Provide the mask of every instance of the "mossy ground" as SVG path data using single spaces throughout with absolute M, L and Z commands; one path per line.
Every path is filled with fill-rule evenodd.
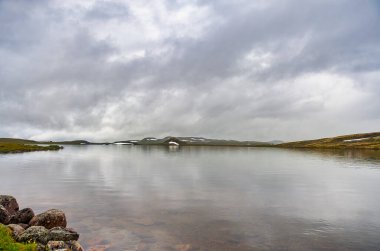
M 11 231 L 5 226 L 1 224 L 0 225 L 0 251 L 33 251 L 37 250 L 37 245 L 32 243 L 28 244 L 16 243 L 12 237 L 11 236 Z
M 380 132 L 375 132 L 373 133 L 357 134 L 340 136 L 336 137 L 313 140 L 302 141 L 285 143 L 277 145 L 278 147 L 295 148 L 315 148 L 346 149 L 369 149 L 380 150 Z
M 57 150 L 61 149 L 61 147 L 57 145 L 42 146 L 36 145 L 17 144 L 13 143 L 0 143 L 0 153 L 19 153 L 23 152 L 40 151 Z

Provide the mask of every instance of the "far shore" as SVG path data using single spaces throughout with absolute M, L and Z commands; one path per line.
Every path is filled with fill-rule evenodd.
M 35 145 L 24 144 L 16 143 L 0 143 L 0 153 L 19 153 L 37 151 L 55 151 L 59 150 L 64 148 L 62 146 L 54 145 L 45 146 Z
M 367 149 L 380 150 L 380 132 L 374 132 L 370 133 L 354 134 L 335 137 L 284 143 L 279 141 L 264 142 L 256 141 L 221 140 L 217 139 L 209 139 L 201 137 L 175 137 L 169 136 L 161 139 L 150 137 L 145 138 L 141 140 L 124 140 L 112 142 L 96 143 L 83 140 L 61 141 L 36 141 L 23 139 L 9 138 L 0 138 L 0 153 L 18 153 L 36 151 L 46 151 L 59 150 L 63 148 L 62 145 L 129 145 L 152 146 L 167 146 L 180 147 L 184 146 L 217 147 L 261 147 L 284 148 L 315 149 Z

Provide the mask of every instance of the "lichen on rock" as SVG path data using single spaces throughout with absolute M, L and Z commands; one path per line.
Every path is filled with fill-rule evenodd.
M 22 242 L 35 242 L 45 244 L 48 242 L 47 239 L 48 231 L 45 227 L 41 226 L 34 226 L 30 227 L 26 230 L 20 235 L 16 238 L 17 241 Z

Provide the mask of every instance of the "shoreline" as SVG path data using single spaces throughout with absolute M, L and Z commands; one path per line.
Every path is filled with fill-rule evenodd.
M 57 151 L 63 149 L 63 147 L 62 146 L 54 145 L 45 146 L 35 145 L 24 144 L 12 143 L 0 143 L 0 154 L 4 154 L 21 153 L 27 152 L 42 151 Z
M 34 211 L 30 208 L 24 208 L 20 210 L 18 203 L 15 197 L 8 195 L 0 195 L 0 238 L 3 242 L 0 242 L 0 250 L 8 250 L 13 247 L 17 247 L 17 250 L 50 251 L 58 250 L 73 251 L 84 251 L 84 250 L 78 241 L 79 235 L 73 228 L 67 228 L 67 222 L 65 214 L 62 210 L 56 209 L 50 209 L 39 214 L 34 214 Z
M 101 143 L 95 143 L 84 140 L 62 141 L 37 141 L 12 138 L 0 138 L 0 154 L 13 153 L 19 153 L 37 151 L 50 151 L 63 149 L 63 145 L 74 145 L 78 146 L 97 145 L 116 145 L 151 146 L 176 147 L 251 147 L 261 147 L 291 149 L 314 149 L 319 150 L 323 149 L 348 150 L 360 149 L 369 150 L 380 150 L 380 132 L 367 133 L 346 135 L 328 138 L 280 143 L 252 141 L 226 140 L 210 139 L 199 137 L 174 137 L 170 136 L 160 139 L 147 137 L 141 140 L 129 140 Z

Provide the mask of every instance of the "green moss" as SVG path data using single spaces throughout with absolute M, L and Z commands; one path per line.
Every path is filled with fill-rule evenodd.
M 42 146 L 36 145 L 14 144 L 16 143 L 0 143 L 0 153 L 17 153 L 26 152 L 37 151 L 41 151 L 58 150 L 63 148 L 57 145 Z
M 1 224 L 0 225 L 0 251 L 33 251 L 37 250 L 37 245 L 33 243 L 29 244 L 17 243 L 14 240 L 11 236 L 11 231 L 5 226 Z

